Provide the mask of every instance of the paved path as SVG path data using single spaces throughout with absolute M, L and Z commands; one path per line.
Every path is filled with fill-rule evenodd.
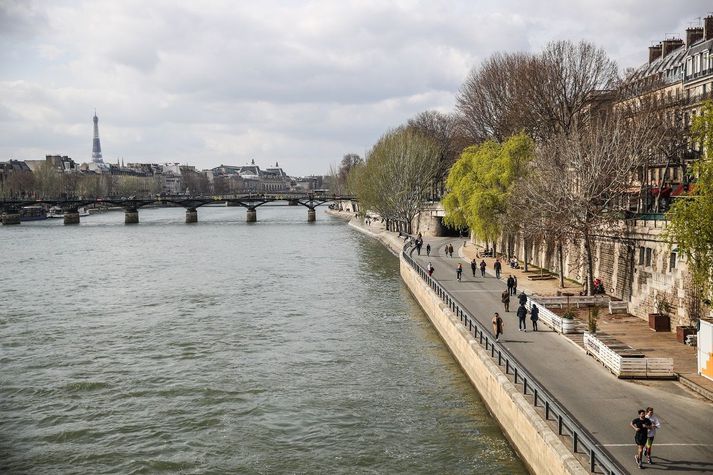
M 577 348 L 563 336 L 556 333 L 540 322 L 540 332 L 532 332 L 529 319 L 527 332 L 520 332 L 515 314 L 517 299 L 511 297 L 511 312 L 505 313 L 499 296 L 506 287 L 504 279 L 497 280 L 491 273 L 481 279 L 479 270 L 473 279 L 469 263 L 458 257 L 445 257 L 443 246 L 450 241 L 457 250 L 464 240 L 438 238 L 427 240 L 433 248 L 430 256 L 412 254 L 424 269 L 430 260 L 435 269 L 433 276 L 489 330 L 493 312 L 499 311 L 505 322 L 503 344 L 528 370 L 545 387 L 615 456 L 624 467 L 637 471 L 633 458 L 634 453 L 633 430 L 629 426 L 630 421 L 637 416 L 637 409 L 652 406 L 662 422 L 662 427 L 657 434 L 653 452 L 655 465 L 643 465 L 647 471 L 671 474 L 686 473 L 713 473 L 713 405 L 682 390 L 670 382 L 632 382 L 617 379 L 600 364 Z M 456 266 L 462 262 L 464 269 L 462 282 L 456 281 Z

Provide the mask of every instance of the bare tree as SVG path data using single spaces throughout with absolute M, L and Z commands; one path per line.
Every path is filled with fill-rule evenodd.
M 544 139 L 560 132 L 567 134 L 579 122 L 586 122 L 589 114 L 582 114 L 589 110 L 593 98 L 598 92 L 611 89 L 618 83 L 618 72 L 616 63 L 608 57 L 604 50 L 584 41 L 575 44 L 570 41 L 556 41 L 548 44 L 543 52 L 530 59 L 524 73 L 517 75 L 522 101 L 519 105 L 531 115 L 528 123 L 536 124 L 530 131 L 536 139 Z
M 567 133 L 562 131 L 540 146 L 532 167 L 526 192 L 533 206 L 532 213 L 536 220 L 547 226 L 558 225 L 563 226 L 571 240 L 580 240 L 584 246 L 588 294 L 593 290 L 593 239 L 602 231 L 610 232 L 623 224 L 624 199 L 635 179 L 635 170 L 649 159 L 652 151 L 657 146 L 661 139 L 656 123 L 657 118 L 654 114 L 642 115 L 633 120 L 625 118 L 618 114 L 613 114 L 606 119 L 594 121 L 585 127 L 574 124 Z
M 472 70 L 461 87 L 456 97 L 457 124 L 461 135 L 468 141 L 464 146 L 476 144 L 488 139 L 493 139 L 499 142 L 527 127 L 523 120 L 522 90 L 519 84 L 522 80 L 521 76 L 532 63 L 533 58 L 529 54 L 519 53 L 497 53 L 484 61 L 480 67 Z

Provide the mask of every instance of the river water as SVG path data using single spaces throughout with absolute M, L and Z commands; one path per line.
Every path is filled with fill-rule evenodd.
M 199 208 L 199 224 L 185 225 L 183 209 L 141 209 L 139 225 L 125 226 L 121 211 L 83 217 L 80 226 L 64 226 L 60 219 L 0 227 L 0 473 L 249 473 L 426 473 L 526 473 L 485 407 L 398 276 L 398 260 L 376 242 L 318 211 L 318 223 L 307 224 L 305 207 L 258 207 L 258 223 L 246 224 L 244 208 Z

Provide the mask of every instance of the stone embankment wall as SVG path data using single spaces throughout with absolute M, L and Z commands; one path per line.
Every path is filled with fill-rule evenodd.
M 583 474 L 588 473 L 525 398 L 469 333 L 450 310 L 432 291 L 411 267 L 401 258 L 401 275 L 404 281 L 431 321 L 455 358 L 471 381 L 515 448 L 532 473 L 543 474 Z
M 624 232 L 618 235 L 602 235 L 597 237 L 594 244 L 594 276 L 603 280 L 607 294 L 629 303 L 628 313 L 647 320 L 649 313 L 655 312 L 657 298 L 665 298 L 671 305 L 671 331 L 678 325 L 690 325 L 690 314 L 695 314 L 695 301 L 690 290 L 692 285 L 687 279 L 687 264 L 676 252 L 676 247 L 668 244 L 663 235 L 665 228 L 665 221 L 636 221 Z M 582 243 L 565 245 L 563 266 L 565 277 L 579 283 L 584 281 L 585 255 Z M 556 247 L 552 242 L 529 243 L 530 263 L 555 273 L 559 272 Z M 513 243 L 513 252 L 521 261 L 525 255 L 525 242 L 517 236 Z M 505 239 L 500 239 L 498 252 L 506 253 L 508 247 Z M 477 244 L 484 247 L 484 242 L 473 240 Z

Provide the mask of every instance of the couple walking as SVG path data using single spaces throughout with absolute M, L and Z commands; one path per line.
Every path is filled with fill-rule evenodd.
M 653 464 L 651 455 L 653 442 L 657 429 L 661 427 L 661 422 L 654 413 L 654 409 L 648 406 L 646 410 L 642 409 L 638 410 L 638 417 L 633 420 L 630 425 L 635 431 L 635 436 L 634 438 L 637 449 L 636 454 L 634 458 L 638 468 L 642 469 L 643 457 L 646 456 L 648 464 Z

